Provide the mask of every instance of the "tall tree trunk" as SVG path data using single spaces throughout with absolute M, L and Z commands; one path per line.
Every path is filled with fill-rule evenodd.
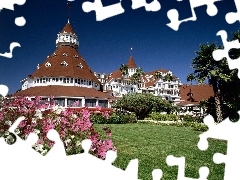
M 222 115 L 222 109 L 221 108 L 220 97 L 218 93 L 216 96 L 215 94 L 215 107 L 216 111 L 217 121 L 219 123 L 223 120 Z
M 214 97 L 215 110 L 217 119 L 218 124 L 219 123 L 223 120 L 222 115 L 222 111 L 221 107 L 220 96 L 219 91 L 217 85 L 217 81 L 215 80 L 211 81 L 213 82 L 212 85 L 213 85 Z

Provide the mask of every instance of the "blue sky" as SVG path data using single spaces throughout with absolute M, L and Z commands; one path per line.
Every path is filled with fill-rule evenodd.
M 175 0 L 159 1 L 161 4 L 161 10 L 157 12 L 147 12 L 144 7 L 134 10 L 131 7 L 131 0 L 122 0 L 122 5 L 126 13 L 112 17 L 100 22 L 96 21 L 95 12 L 85 13 L 82 9 L 82 3 L 85 1 L 75 0 L 71 5 L 71 13 L 70 22 L 78 36 L 80 43 L 79 51 L 93 71 L 109 73 L 119 68 L 122 63 L 126 63 L 130 55 L 130 48 L 133 47 L 133 56 L 138 66 L 142 67 L 145 72 L 147 72 L 161 68 L 171 70 L 184 83 L 186 83 L 186 76 L 193 71 L 190 67 L 193 58 L 197 55 L 193 52 L 199 49 L 199 45 L 209 42 L 215 42 L 222 45 L 221 38 L 215 35 L 220 30 L 226 30 L 231 38 L 231 33 L 239 29 L 239 22 L 229 25 L 225 19 L 225 15 L 229 12 L 235 12 L 236 8 L 234 4 L 234 0 L 225 0 L 215 3 L 218 8 L 218 14 L 213 17 L 208 16 L 206 12 L 206 6 L 199 7 L 195 9 L 197 16 L 197 21 L 192 22 L 182 23 L 178 31 L 174 31 L 165 24 L 170 22 L 167 16 L 167 11 L 173 8 L 178 9 L 181 20 L 191 16 L 191 11 L 189 1 L 185 1 L 179 2 Z M 67 22 L 68 17 L 66 0 L 43 0 L 33 1 L 27 0 L 23 6 L 15 6 L 15 11 L 10 11 L 5 9 L 0 12 L 0 53 L 8 52 L 10 42 L 19 42 L 22 46 L 14 49 L 13 58 L 9 59 L 0 56 L 0 84 L 8 85 L 11 94 L 21 87 L 20 80 L 25 78 L 36 70 L 37 64 L 44 62 L 48 55 L 52 53 L 56 47 L 55 42 L 58 32 L 60 32 Z M 26 25 L 20 28 L 14 24 L 15 17 L 24 16 L 26 20 Z M 119 2 L 118 0 L 101 0 L 105 6 Z M 146 0 L 149 4 L 151 0 Z

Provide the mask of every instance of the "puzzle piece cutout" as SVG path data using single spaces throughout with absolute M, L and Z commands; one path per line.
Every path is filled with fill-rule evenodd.
M 9 90 L 9 88 L 5 85 L 0 84 L 0 95 L 2 95 L 4 97 L 8 94 Z
M 10 180 L 18 178 L 24 178 L 25 180 L 29 180 L 33 178 L 32 176 L 26 176 L 25 171 L 26 173 L 26 166 L 28 171 L 36 175 L 35 179 L 39 180 L 43 178 L 42 174 L 49 179 L 53 178 L 56 179 L 77 179 L 79 178 L 89 180 L 101 179 L 108 180 L 116 179 L 117 180 L 138 180 L 138 159 L 131 160 L 125 171 L 112 165 L 115 160 L 117 156 L 116 152 L 112 151 L 108 151 L 105 160 L 99 159 L 92 155 L 88 153 L 90 149 L 92 141 L 88 139 L 82 141 L 81 145 L 84 150 L 84 153 L 68 156 L 66 156 L 63 143 L 60 139 L 60 137 L 55 130 L 50 130 L 47 135 L 49 139 L 53 140 L 57 143 L 54 146 L 46 156 L 42 156 L 34 151 L 31 147 L 32 143 L 37 141 L 38 138 L 36 134 L 31 133 L 26 141 L 24 141 L 18 138 L 16 143 L 13 145 L 8 145 L 1 141 L 4 139 L 0 139 L 0 156 L 1 162 L 5 162 L 0 164 L 1 172 L 2 177 L 8 177 Z M 152 172 L 153 180 L 160 180 L 162 176 L 162 172 L 160 169 L 156 169 Z M 14 133 L 14 130 L 24 117 L 17 118 L 17 120 L 8 131 Z M 13 166 L 14 161 L 18 166 L 20 162 L 20 167 Z M 14 173 L 11 172 L 14 170 Z
M 198 145 L 199 149 L 204 150 L 208 149 L 208 143 L 207 139 L 210 138 L 218 139 L 227 141 L 227 150 L 226 155 L 221 154 L 219 153 L 215 153 L 213 157 L 213 160 L 215 164 L 225 163 L 225 167 L 224 180 L 240 179 L 240 174 L 239 170 L 240 164 L 240 155 L 239 153 L 240 149 L 240 145 L 239 141 L 240 133 L 239 128 L 240 130 L 240 121 L 236 122 L 231 122 L 229 118 L 227 118 L 223 121 L 215 126 L 214 122 L 214 118 L 210 115 L 209 115 L 204 118 L 204 123 L 208 126 L 209 130 L 199 135 L 200 139 Z M 238 111 L 239 116 L 240 115 L 240 111 Z
M 0 7 L 0 13 L 2 9 L 14 10 L 14 6 L 15 4 L 20 5 L 21 5 L 25 4 L 26 0 L 10 0 L 12 1 L 6 0 L 1 0 Z M 10 52 L 0 53 L 0 57 L 1 56 L 8 58 L 12 58 L 13 57 L 12 53 L 14 48 L 17 47 L 21 47 L 21 45 L 17 42 L 12 42 L 10 45 Z M 25 18 L 21 16 L 22 17 L 19 17 L 15 18 L 15 24 L 18 26 L 23 26 L 27 23 L 26 22 Z
M 102 21 L 110 17 L 112 17 L 118 15 L 119 15 L 125 12 L 125 11 L 122 6 L 121 3 L 121 0 L 120 1 L 120 2 L 112 5 L 106 6 L 104 7 L 101 1 L 102 0 L 96 0 L 93 2 L 84 2 L 82 5 L 82 7 L 83 11 L 89 13 L 91 11 L 95 11 L 96 13 L 96 20 L 98 21 Z
M 12 1 L 6 0 L 1 0 L 0 7 L 0 11 L 5 8 L 6 9 L 10 10 L 14 10 L 14 5 L 16 4 L 17 5 L 21 5 L 25 4 L 26 0 L 10 0 Z
M 21 47 L 21 45 L 17 42 L 12 42 L 10 45 L 10 52 L 0 53 L 0 57 L 1 56 L 8 58 L 12 58 L 13 56 L 12 52 L 13 54 L 13 49 L 16 47 Z
M 234 0 L 237 11 L 238 12 L 231 12 L 227 13 L 225 17 L 226 21 L 228 24 L 232 24 L 236 22 L 237 21 L 239 21 L 240 23 L 240 1 L 238 0 Z
M 183 20 L 179 20 L 179 14 L 177 10 L 176 9 L 172 9 L 167 12 L 167 15 L 170 21 L 171 22 L 166 25 L 168 26 L 174 30 L 176 31 L 178 30 L 181 23 L 189 21 L 196 21 L 197 19 L 197 17 L 194 9 L 202 6 L 207 5 L 207 9 L 206 11 L 209 16 L 215 16 L 218 12 L 218 10 L 215 4 L 214 3 L 223 0 L 190 0 L 191 11 L 192 13 L 192 17 L 187 18 Z
M 214 59 L 217 61 L 219 61 L 226 57 L 228 64 L 230 70 L 234 69 L 238 69 L 238 78 L 240 78 L 240 56 L 238 59 L 232 60 L 229 56 L 229 50 L 232 49 L 240 49 L 240 44 L 238 40 L 230 41 L 232 42 L 227 41 L 227 32 L 224 30 L 220 30 L 219 32 L 218 30 L 217 36 L 221 36 L 222 41 L 224 46 L 224 49 L 218 49 L 214 51 L 213 52 L 212 54 Z
M 147 11 L 151 11 L 155 12 L 160 10 L 161 8 L 161 4 L 157 1 L 159 0 L 155 0 L 150 3 L 147 3 L 146 0 L 132 0 L 132 9 L 134 9 L 134 10 L 139 8 L 141 7 L 145 7 L 146 12 Z
M 186 177 L 185 176 L 185 157 L 175 157 L 171 155 L 169 155 L 166 160 L 166 161 L 169 167 L 170 166 L 176 166 L 176 164 L 179 168 L 178 169 L 178 173 L 177 180 L 195 180 L 197 179 Z M 199 169 L 199 178 L 196 180 L 207 180 L 207 178 L 209 174 L 209 168 L 204 166 Z
M 14 10 L 14 6 L 15 4 L 18 5 L 24 5 L 26 1 L 27 0 L 10 0 L 12 1 L 6 0 L 1 0 L 0 9 L 0 13 L 2 9 Z M 19 17 L 15 18 L 15 24 L 18 26 L 24 26 L 26 22 L 26 21 L 24 17 Z

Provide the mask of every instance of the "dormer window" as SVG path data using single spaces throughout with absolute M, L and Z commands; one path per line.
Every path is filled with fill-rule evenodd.
M 67 53 L 63 53 L 63 56 L 68 56 Z
M 68 66 L 68 65 L 64 60 L 61 64 L 61 66 Z
M 82 68 L 83 68 L 83 66 L 80 62 L 77 66 L 77 67 Z
M 46 67 L 50 67 L 51 65 L 48 61 L 45 65 Z
M 74 58 L 78 58 L 79 56 L 78 55 L 74 55 Z
M 56 55 L 56 53 L 54 51 L 53 57 L 57 56 Z

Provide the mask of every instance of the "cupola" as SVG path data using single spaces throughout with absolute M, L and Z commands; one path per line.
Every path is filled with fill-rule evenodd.
M 68 22 L 63 29 L 57 36 L 56 45 L 57 47 L 62 46 L 70 46 L 76 49 L 78 49 L 79 45 L 79 43 L 78 38 L 70 24 L 69 21 Z

